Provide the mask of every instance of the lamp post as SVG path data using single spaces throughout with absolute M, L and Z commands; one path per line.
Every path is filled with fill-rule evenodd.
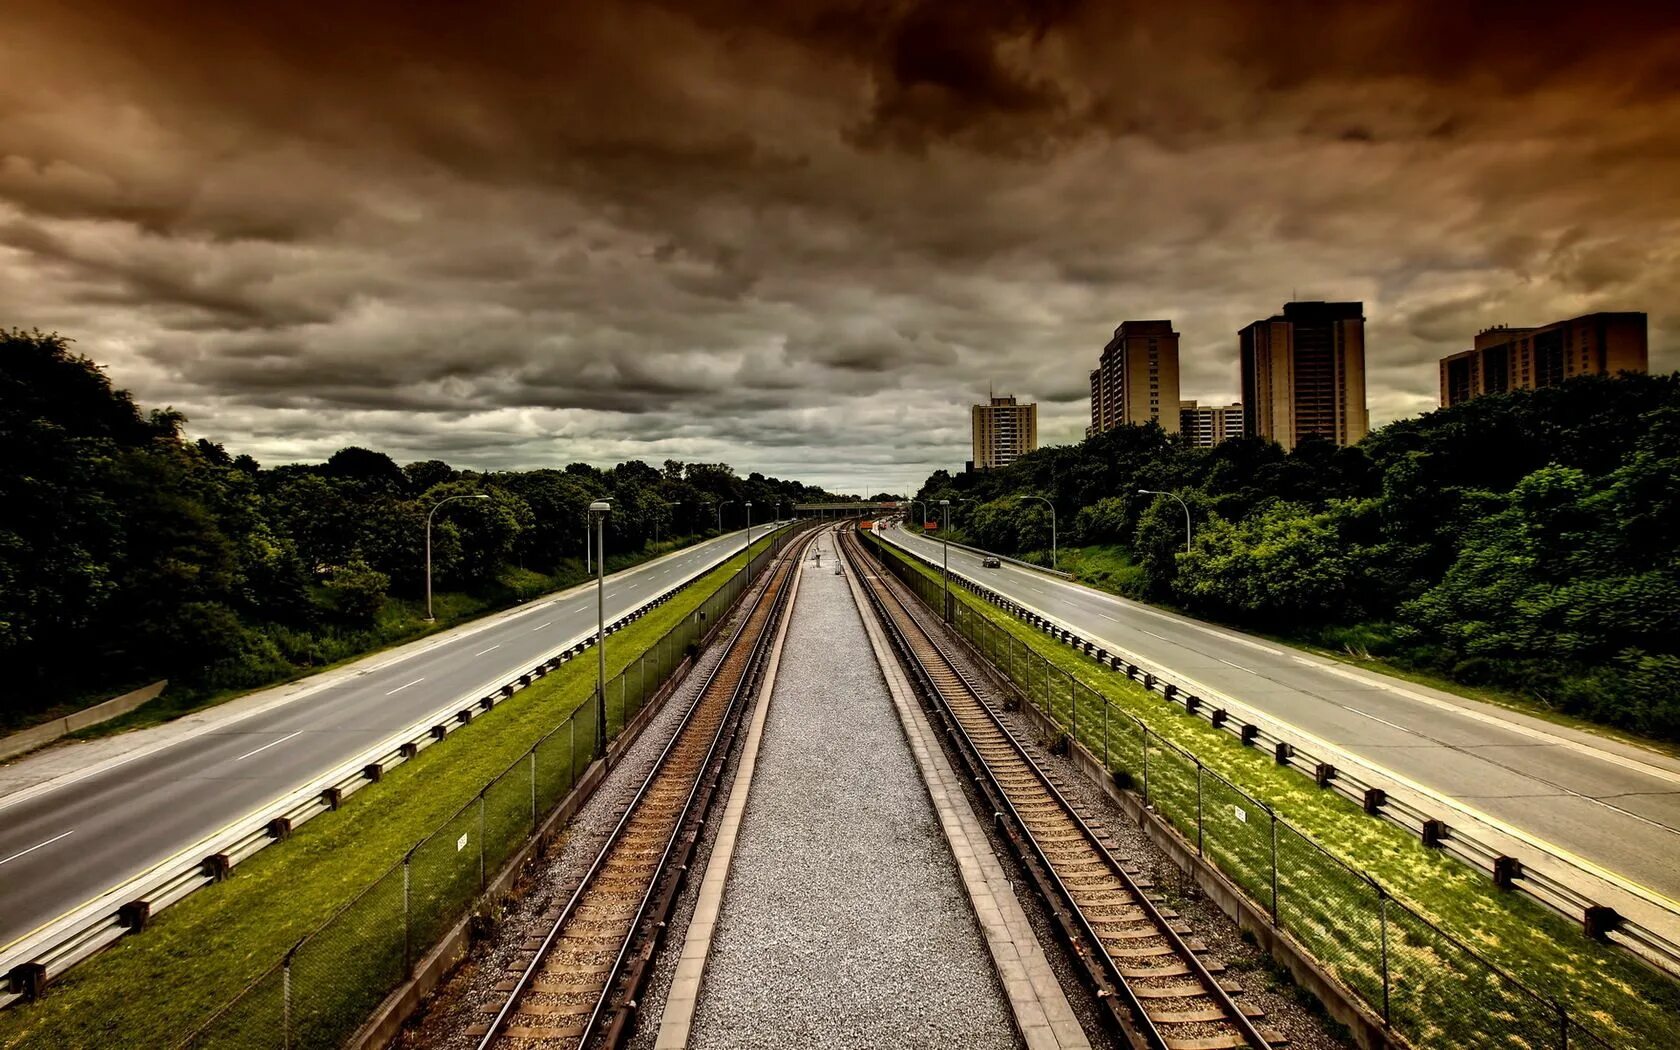
M 1191 517 L 1187 503 L 1175 493 L 1157 490 L 1139 489 L 1139 494 L 1151 494 L 1161 496 L 1169 496 L 1179 502 L 1184 509 L 1186 533 L 1186 552 L 1189 553 L 1191 549 Z
M 717 505 L 717 531 L 721 534 L 723 530 L 721 518 L 723 508 L 729 504 L 735 502 L 734 500 L 725 500 Z
M 942 498 L 939 503 L 942 508 L 944 516 L 942 531 L 942 541 L 943 555 L 942 572 L 944 592 L 943 613 L 945 621 L 950 622 L 949 575 L 948 564 L 950 513 L 951 500 Z
M 1052 565 L 1053 569 L 1059 568 L 1057 561 L 1056 512 L 1052 502 L 1044 497 L 1028 495 L 1016 496 L 1017 500 L 1035 500 L 1043 502 L 1049 507 L 1052 520 Z
M 465 499 L 486 500 L 490 498 L 487 494 L 451 495 L 437 503 L 429 512 L 427 517 L 425 534 L 426 622 L 430 623 L 435 622 L 432 599 L 431 542 L 431 532 L 433 517 L 442 506 L 452 501 Z
M 747 530 L 746 545 L 744 550 L 750 553 L 750 549 L 752 540 L 752 520 L 751 515 L 752 503 L 749 499 L 745 504 Z
M 606 750 L 605 660 L 604 603 L 604 522 L 610 510 L 610 504 L 605 501 L 595 501 L 590 504 L 589 511 L 595 525 L 597 553 L 595 561 L 597 570 L 597 611 L 598 625 L 597 642 L 598 664 L 598 678 L 596 712 L 596 758 L 604 758 Z

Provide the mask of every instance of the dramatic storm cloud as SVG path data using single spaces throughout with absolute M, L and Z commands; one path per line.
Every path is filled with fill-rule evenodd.
M 1076 439 L 1086 421 L 1087 372 L 1113 326 L 1126 317 L 1173 317 L 1184 340 L 1184 396 L 1226 402 L 1236 395 L 1235 330 L 1295 295 L 1367 302 L 1371 415 L 1376 423 L 1433 407 L 1437 360 L 1492 323 L 1535 323 L 1602 308 L 1650 312 L 1653 371 L 1680 363 L 1680 19 L 1671 5 L 1291 3 L 1261 5 L 777 0 L 576 4 L 24 2 L 0 10 L 0 324 L 61 330 L 144 400 L 185 410 L 193 431 L 268 462 L 321 457 L 350 442 L 479 468 L 669 458 L 714 460 L 845 488 L 899 488 L 968 457 L 966 404 L 990 386 L 1039 400 L 1044 442 Z

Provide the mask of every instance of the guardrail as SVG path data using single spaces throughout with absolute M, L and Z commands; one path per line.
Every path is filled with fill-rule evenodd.
M 448 967 L 437 958 L 460 933 L 477 903 L 510 885 L 534 836 L 557 827 L 602 781 L 605 764 L 593 757 L 596 706 L 591 696 L 482 789 L 477 796 L 408 850 L 403 857 L 319 926 L 301 938 L 273 965 L 183 1039 L 167 1041 L 181 1050 L 282 1050 L 293 1047 L 385 1045 L 404 1016 L 403 982 L 420 979 L 422 969 L 435 981 Z M 625 728 L 636 726 L 649 698 L 658 696 L 686 666 L 689 648 L 704 645 L 731 608 L 801 529 L 782 534 L 632 663 L 604 684 L 610 759 Z
M 1184 686 L 1168 673 L 1123 649 L 1088 639 L 1070 626 L 1028 608 L 970 578 L 952 570 L 951 582 L 1111 669 L 1117 671 L 1250 747 L 1267 749 L 1278 763 L 1313 779 L 1318 787 L 1331 790 L 1361 806 L 1367 814 L 1407 829 L 1425 845 L 1457 859 L 1490 878 L 1500 889 L 1516 892 L 1579 924 L 1587 936 L 1619 946 L 1641 961 L 1672 977 L 1680 975 L 1680 945 L 1536 868 L 1411 803 L 1390 795 L 1396 785 L 1380 782 L 1374 770 L 1362 776 L 1315 755 L 1280 730 L 1238 717 L 1231 709 L 1235 701 Z M 895 543 L 895 549 L 936 571 L 942 567 L 935 560 Z
M 595 645 L 595 631 L 559 646 L 525 672 L 495 680 L 460 697 L 280 799 L 247 816 L 19 940 L 0 959 L 0 1008 L 42 995 L 50 983 L 70 969 L 127 936 L 142 932 L 155 915 L 197 890 L 228 877 L 235 867 L 262 849 L 285 838 L 310 819 L 338 808 L 347 797 L 382 778 L 384 773 L 410 759 Z M 716 567 L 708 565 L 605 626 L 607 634 L 616 633 L 681 592 Z
M 1518 1045 L 1535 1048 L 1610 1047 L 1611 1043 L 1556 1001 L 1540 995 L 1388 893 L 1378 882 L 1341 861 L 1263 802 L 1205 766 L 1194 754 L 1162 738 L 1143 723 L 964 603 L 952 602 L 954 630 L 1057 730 L 1065 744 L 1111 775 L 1119 789 L 1135 793 L 1142 808 L 1171 830 L 1181 854 L 1215 870 L 1225 888 L 1247 902 L 1246 915 L 1293 942 L 1292 953 L 1316 962 L 1343 1000 L 1364 1005 L 1385 1034 L 1429 1046 Z M 876 551 L 877 558 L 934 610 L 943 600 L 939 583 Z

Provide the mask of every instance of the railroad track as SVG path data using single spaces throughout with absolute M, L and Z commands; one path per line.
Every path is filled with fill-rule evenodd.
M 616 1047 L 628 1036 L 642 986 L 681 888 L 728 751 L 784 606 L 794 570 L 811 536 L 790 544 L 728 642 L 724 656 L 708 676 L 674 734 L 580 884 L 518 974 L 496 986 L 503 995 L 495 1014 L 475 1027 L 480 1050 L 603 1046 Z
M 1237 1001 L 1241 989 L 1218 976 L 1224 968 L 1130 868 L 1121 862 L 1100 827 L 1059 789 L 1057 777 L 1040 766 L 980 694 L 927 619 L 934 615 L 916 606 L 854 536 L 847 533 L 844 550 L 908 671 L 944 723 L 960 757 L 994 811 L 1001 831 L 1048 904 L 1059 929 L 1117 1032 L 1133 1047 L 1154 1050 L 1265 1050 L 1285 1043 L 1279 1034 L 1259 1028 L 1260 1012 Z

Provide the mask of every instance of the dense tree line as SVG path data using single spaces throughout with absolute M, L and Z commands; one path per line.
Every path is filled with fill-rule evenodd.
M 184 418 L 170 411 L 145 412 L 59 336 L 0 330 L 0 681 L 0 724 L 18 722 L 57 703 L 159 677 L 172 678 L 172 691 L 206 691 L 263 684 L 421 630 L 415 598 L 422 592 L 425 523 L 428 511 L 450 494 L 485 494 L 489 499 L 450 502 L 433 519 L 433 571 L 440 616 L 464 615 L 582 579 L 587 505 L 598 498 L 612 501 L 606 540 L 609 556 L 645 551 L 650 543 L 712 531 L 743 526 L 748 500 L 759 523 L 799 501 L 832 498 L 821 490 L 755 473 L 740 479 L 728 465 L 626 462 L 606 471 L 579 462 L 563 468 L 477 474 L 434 460 L 401 465 L 380 452 L 346 447 L 323 464 L 262 467 L 249 456 L 231 456 L 218 444 L 183 437 Z
M 1118 428 L 1075 445 L 1041 449 L 1003 471 L 931 476 L 917 498 L 953 498 L 956 524 L 982 546 L 1010 553 L 1037 552 L 1049 547 L 1049 515 L 1043 505 L 1013 498 L 1027 492 L 1054 500 L 1063 545 L 1114 545 L 1137 565 L 1124 590 L 1208 617 L 1385 657 L 1462 681 L 1521 691 L 1555 708 L 1650 734 L 1680 740 L 1680 375 L 1579 379 L 1538 391 L 1485 397 L 1383 427 L 1352 448 L 1310 440 L 1287 454 L 1274 443 L 1245 438 L 1198 450 L 1152 426 Z M 1173 499 L 1139 494 L 1140 488 L 1174 492 L 1190 506 L 1195 540 L 1185 552 L 1184 511 Z

